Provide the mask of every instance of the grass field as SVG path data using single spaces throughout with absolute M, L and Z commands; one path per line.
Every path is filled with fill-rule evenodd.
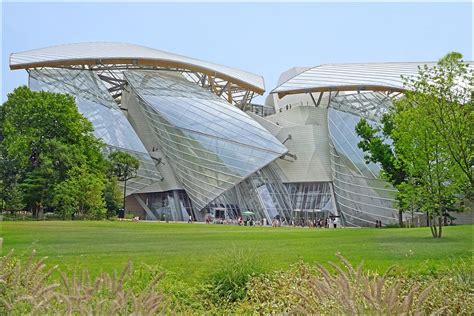
M 364 261 L 366 268 L 382 272 L 393 264 L 418 272 L 427 272 L 440 267 L 454 260 L 462 259 L 472 260 L 473 249 L 472 236 L 474 226 L 445 227 L 443 239 L 437 240 L 433 239 L 428 228 L 400 229 L 320 229 L 253 227 L 245 227 L 218 225 L 162 223 L 142 222 L 76 221 L 0 222 L 0 237 L 4 238 L 2 253 L 5 254 L 13 248 L 17 256 L 29 256 L 32 250 L 36 249 L 38 257 L 48 256 L 47 264 L 58 264 L 62 271 L 79 271 L 86 267 L 93 275 L 102 271 L 111 272 L 115 269 L 121 270 L 130 259 L 136 266 L 141 263 L 159 265 L 168 271 L 174 272 L 184 281 L 193 283 L 201 277 L 216 268 L 219 263 L 218 259 L 236 248 L 255 253 L 266 270 L 283 269 L 300 260 L 307 262 L 326 262 L 330 260 L 336 260 L 335 253 L 340 252 L 353 263 Z

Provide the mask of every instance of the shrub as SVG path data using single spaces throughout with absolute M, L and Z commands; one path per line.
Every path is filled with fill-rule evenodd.
M 245 298 L 247 293 L 247 284 L 251 278 L 261 274 L 263 270 L 258 258 L 254 252 L 250 251 L 243 251 L 235 248 L 225 255 L 216 260 L 216 269 L 204 279 L 204 285 L 202 293 L 205 298 L 209 298 L 211 302 L 218 305 L 236 302 Z
M 239 314 L 279 314 L 283 313 L 298 314 L 410 314 L 438 314 L 472 315 L 474 311 L 474 299 L 472 291 L 472 265 L 459 261 L 446 271 L 437 275 L 420 275 L 416 277 L 404 275 L 402 271 L 389 270 L 383 275 L 373 274 L 364 270 L 362 264 L 355 268 L 343 257 L 339 256 L 343 266 L 330 263 L 331 271 L 321 265 L 314 266 L 302 263 L 291 266 L 287 271 L 281 271 L 255 277 L 249 283 L 247 299 L 237 306 L 234 311 Z

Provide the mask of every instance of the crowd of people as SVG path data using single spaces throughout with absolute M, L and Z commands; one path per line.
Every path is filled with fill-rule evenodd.
M 236 219 L 224 218 L 213 218 L 212 216 L 208 215 L 205 220 L 206 224 L 225 224 L 229 225 L 250 226 L 269 226 L 276 227 L 289 226 L 298 227 L 321 228 L 340 228 L 340 222 L 338 217 L 332 217 L 321 219 L 306 219 L 288 220 L 284 218 L 277 217 L 273 218 L 271 222 L 265 218 L 261 219 L 255 219 L 252 217 L 243 217 L 241 216 Z

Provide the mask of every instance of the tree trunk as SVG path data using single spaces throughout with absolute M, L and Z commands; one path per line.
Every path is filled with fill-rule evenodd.
M 441 215 L 437 215 L 439 216 L 429 216 L 429 221 L 430 227 L 432 234 L 433 238 L 441 238 L 442 236 L 443 216 Z
M 442 236 L 442 232 L 443 220 L 443 216 L 441 215 L 439 215 L 438 222 L 439 222 L 438 237 L 439 238 L 443 237 Z
M 125 208 L 126 202 L 126 190 L 127 180 L 125 180 L 124 183 L 123 201 L 123 204 L 124 216 L 126 212 Z
M 403 210 L 399 210 L 399 215 L 398 213 L 399 217 L 398 219 L 399 221 L 399 225 L 400 227 L 404 227 L 403 220 L 403 215 L 402 217 L 403 213 Z
M 437 224 L 436 222 L 436 218 L 432 215 L 430 215 L 429 218 L 429 223 L 433 238 L 437 238 L 438 234 Z

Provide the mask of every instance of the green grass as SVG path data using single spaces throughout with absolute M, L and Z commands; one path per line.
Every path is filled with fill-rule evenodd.
M 340 252 L 354 264 L 364 261 L 366 268 L 382 272 L 394 263 L 409 270 L 426 273 L 443 266 L 454 260 L 463 258 L 471 261 L 473 252 L 472 235 L 474 226 L 445 227 L 443 238 L 439 240 L 433 239 L 428 228 L 400 229 L 321 229 L 240 227 L 236 226 L 217 225 L 103 221 L 28 221 L 8 222 L 0 222 L 0 235 L 4 240 L 2 253 L 6 254 L 10 249 L 14 249 L 17 256 L 29 256 L 32 250 L 36 249 L 38 257 L 48 256 L 48 264 L 58 264 L 61 270 L 69 272 L 86 268 L 94 275 L 102 271 L 111 272 L 115 269 L 121 270 L 130 259 L 136 266 L 141 263 L 161 266 L 187 282 L 194 283 L 206 274 L 214 270 L 219 263 L 219 257 L 228 253 L 234 248 L 249 250 L 257 254 L 266 270 L 283 269 L 300 260 L 307 262 L 318 262 L 337 261 L 335 253 Z

